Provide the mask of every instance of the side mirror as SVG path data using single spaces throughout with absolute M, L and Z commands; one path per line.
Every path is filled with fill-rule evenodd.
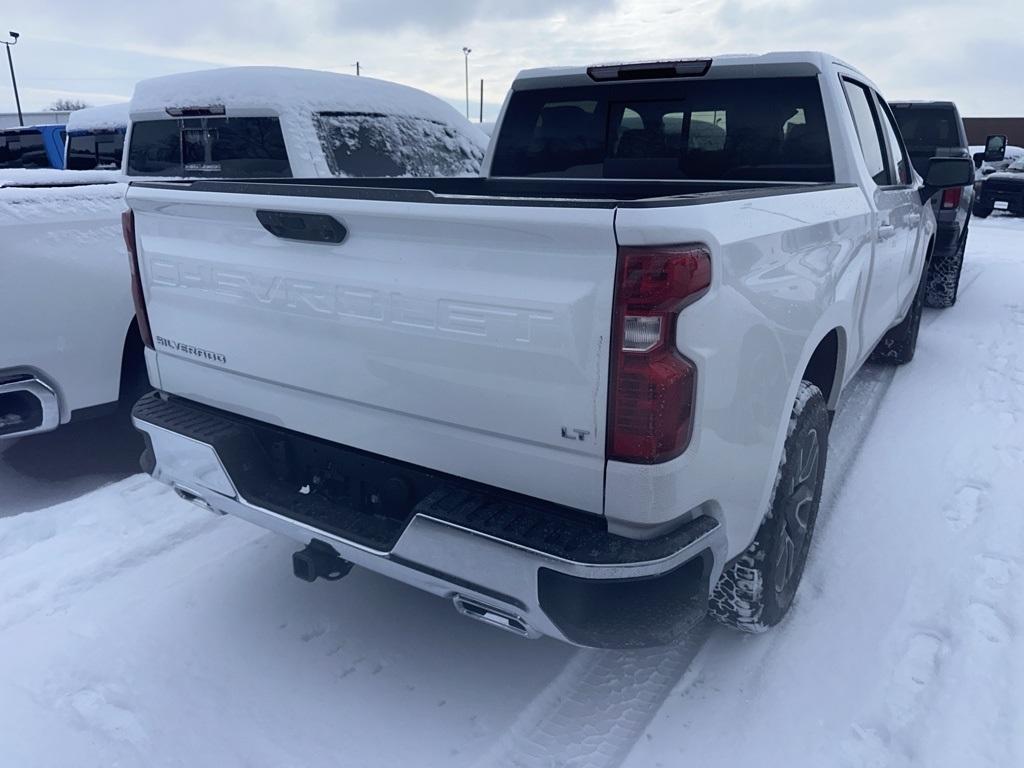
M 975 172 L 972 161 L 967 158 L 941 157 L 933 157 L 929 164 L 923 187 L 920 191 L 921 200 L 924 204 L 939 191 L 943 189 L 973 185 L 975 178 Z
M 985 154 L 984 152 L 974 153 L 973 158 L 974 164 L 976 169 L 980 170 L 984 162 Z
M 1005 158 L 1007 143 L 1007 137 L 1004 135 L 992 135 L 987 138 L 984 159 L 985 162 L 1002 162 Z

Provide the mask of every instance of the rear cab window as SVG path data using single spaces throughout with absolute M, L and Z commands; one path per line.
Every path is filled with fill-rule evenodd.
M 212 117 L 202 116 L 137 121 L 133 124 L 128 155 L 127 174 L 133 176 L 232 178 L 278 178 L 292 175 L 279 119 L 275 117 Z
M 47 152 L 42 134 L 38 131 L 19 131 L 0 135 L 0 168 L 17 168 L 40 169 L 51 168 L 51 163 Z
M 938 156 L 962 154 L 966 148 L 962 142 L 957 113 L 953 106 L 904 104 L 890 104 L 891 108 L 907 148 L 912 163 L 919 174 L 926 175 L 928 163 L 932 157 Z
M 451 126 L 424 118 L 376 113 L 336 112 L 319 112 L 314 117 L 315 127 L 331 173 L 337 177 L 448 177 L 478 174 L 483 157 L 482 150 L 462 137 Z
M 835 178 L 830 141 L 819 84 L 816 77 L 786 77 L 640 83 L 635 82 L 521 91 L 513 94 L 497 139 L 491 172 L 493 176 L 640 179 L 684 179 L 803 182 L 832 182 Z
M 125 134 L 123 130 L 113 130 L 109 131 L 93 131 L 69 134 L 67 141 L 67 170 L 117 170 L 121 168 Z

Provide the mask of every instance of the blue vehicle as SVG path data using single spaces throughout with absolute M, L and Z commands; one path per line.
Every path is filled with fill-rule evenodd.
M 66 126 L 58 124 L 6 129 L 0 132 L 0 169 L 24 168 L 31 169 L 64 169 L 64 152 L 66 136 Z

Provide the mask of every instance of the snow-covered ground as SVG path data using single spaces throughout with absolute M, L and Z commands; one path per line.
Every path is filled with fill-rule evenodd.
M 145 476 L 133 476 L 43 509 L 45 476 L 31 476 L 30 441 L 6 447 L 0 457 L 0 511 L 20 513 L 0 519 L 0 764 L 32 766 L 620 766 L 928 766 L 1024 766 L 1024 514 L 1024 221 L 997 216 L 973 223 L 961 298 L 955 309 L 927 314 L 915 362 L 903 369 L 866 368 L 852 387 L 835 422 L 825 503 L 803 586 L 791 617 L 772 634 L 748 638 L 705 624 L 678 648 L 634 653 L 580 651 L 549 641 L 527 642 L 463 619 L 443 601 L 359 570 L 338 584 L 305 585 L 289 575 L 292 544 L 234 519 L 213 517 L 185 504 Z M 118 462 L 71 478 L 52 502 L 124 473 Z M 75 454 L 66 444 L 38 461 Z

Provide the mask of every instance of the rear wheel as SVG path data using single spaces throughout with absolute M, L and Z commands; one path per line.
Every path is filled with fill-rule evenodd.
M 803 380 L 792 412 L 782 465 L 779 470 L 769 510 L 749 548 L 724 571 L 710 598 L 709 612 L 718 622 L 746 632 L 761 633 L 778 624 L 791 607 L 803 573 L 819 507 L 826 460 L 830 419 L 825 400 L 820 390 L 809 382 Z
M 950 308 L 956 303 L 968 235 L 966 229 L 955 251 L 934 257 L 929 271 L 925 299 L 925 305 L 932 308 Z
M 872 352 L 870 359 L 873 363 L 901 365 L 911 362 L 915 354 L 923 310 L 929 266 L 926 264 L 917 292 L 904 320 L 898 325 L 888 331 Z

